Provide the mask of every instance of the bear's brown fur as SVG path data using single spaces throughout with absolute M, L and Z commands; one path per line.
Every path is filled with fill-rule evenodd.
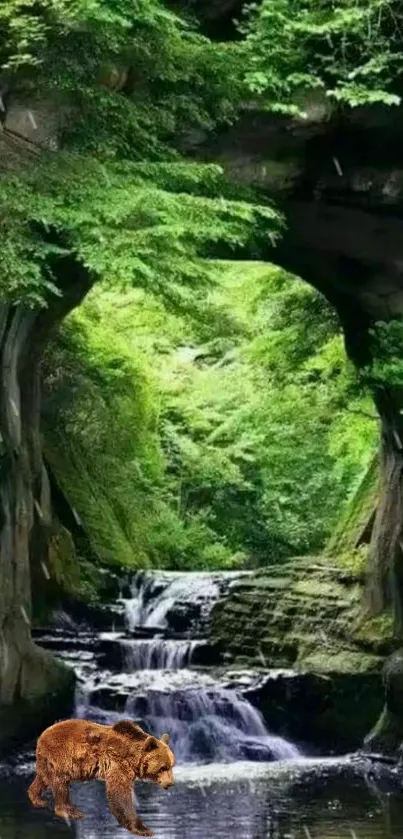
M 168 735 L 163 735 L 160 739 L 148 734 L 130 720 L 123 720 L 112 726 L 99 724 L 79 719 L 73 719 L 57 723 L 46 729 L 38 739 L 36 751 L 36 776 L 29 788 L 28 796 L 35 807 L 46 807 L 49 803 L 42 797 L 45 790 L 50 789 L 54 797 L 56 814 L 65 818 L 82 818 L 82 813 L 70 804 L 68 784 L 72 781 L 105 780 L 109 808 L 120 824 L 135 835 L 148 836 L 154 835 L 143 823 L 133 807 L 133 782 L 137 779 L 152 780 L 165 789 L 174 783 L 172 770 L 175 760 L 170 748 Z

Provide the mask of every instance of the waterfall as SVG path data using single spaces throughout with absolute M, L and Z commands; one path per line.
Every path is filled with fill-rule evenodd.
M 163 669 L 174 670 L 186 667 L 190 664 L 193 651 L 197 642 L 185 639 L 172 639 L 153 638 L 136 640 L 130 639 L 125 639 L 120 642 L 122 647 L 125 669 L 129 671 L 138 670 Z
M 146 694 L 130 696 L 124 712 L 134 719 L 141 719 L 147 729 L 160 735 L 165 731 L 169 732 L 176 757 L 180 763 L 227 762 L 246 759 L 257 760 L 274 760 L 296 758 L 299 753 L 296 747 L 279 737 L 275 737 L 268 734 L 261 714 L 241 695 L 234 691 L 223 689 L 218 686 L 208 689 L 175 690 L 168 692 L 151 691 Z
M 282 738 L 269 733 L 261 714 L 242 694 L 242 679 L 236 685 L 223 668 L 195 665 L 198 660 L 211 665 L 209 645 L 203 638 L 208 629 L 208 621 L 213 604 L 238 575 L 227 573 L 200 573 L 143 572 L 135 575 L 131 584 L 132 598 L 119 598 L 120 605 L 124 608 L 126 628 L 118 632 L 92 630 L 92 642 L 68 628 L 62 632 L 63 638 L 45 636 L 52 649 L 60 643 L 60 655 L 72 662 L 75 657 L 79 681 L 77 686 L 75 716 L 110 724 L 126 716 L 136 721 L 148 731 L 158 736 L 167 731 L 178 762 L 184 764 L 226 763 L 237 761 L 268 761 L 294 759 L 300 755 L 296 747 Z M 115 602 L 109 608 L 111 627 L 116 613 Z
M 182 617 L 187 628 L 208 618 L 212 605 L 221 595 L 223 589 L 228 588 L 231 582 L 248 572 L 149 572 L 141 573 L 134 576 L 132 583 L 132 598 L 124 600 L 128 628 L 135 631 L 136 627 L 157 628 L 166 628 L 169 624 L 169 615 L 174 611 Z

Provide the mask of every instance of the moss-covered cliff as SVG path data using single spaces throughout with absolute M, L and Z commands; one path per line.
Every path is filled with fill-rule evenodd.
M 51 347 L 45 365 L 45 395 L 43 415 L 43 431 L 45 456 L 53 477 L 53 487 L 57 514 L 74 534 L 79 554 L 86 554 L 102 563 L 120 566 L 144 567 L 148 564 L 147 548 L 151 514 L 148 487 L 159 480 L 161 472 L 158 447 L 155 441 L 156 400 L 150 398 L 151 384 L 142 365 L 108 321 L 108 311 L 101 319 L 89 304 L 67 324 L 58 343 Z
M 368 549 L 368 527 L 376 501 L 378 490 L 378 460 L 374 457 L 343 509 L 339 523 L 323 554 L 319 556 L 292 558 L 283 563 L 272 563 L 248 577 L 236 581 L 229 596 L 217 604 L 213 611 L 212 633 L 214 640 L 222 646 L 228 660 L 249 661 L 269 667 L 295 667 L 300 670 L 310 670 L 324 673 L 373 672 L 381 668 L 384 656 L 395 647 L 390 621 L 386 616 L 369 620 L 365 618 L 362 602 L 362 593 L 366 572 Z
M 368 546 L 365 542 L 365 532 L 376 495 L 378 475 L 375 461 L 370 466 L 343 512 L 342 521 L 328 547 L 327 555 L 291 559 L 282 564 L 274 564 L 234 583 L 228 596 L 217 603 L 213 610 L 211 636 L 227 663 L 236 667 L 252 666 L 264 672 L 279 669 L 292 670 L 298 677 L 291 680 L 282 677 L 264 687 L 257 701 L 269 720 L 275 722 L 279 728 L 301 738 L 318 737 L 347 747 L 358 746 L 380 715 L 383 703 L 382 670 L 386 657 L 396 649 L 399 643 L 393 635 L 391 619 L 386 615 L 368 620 L 363 612 L 362 598 L 367 562 Z
M 360 479 L 350 501 L 346 503 L 338 522 L 326 547 L 326 555 L 334 557 L 350 553 L 361 546 L 368 544 L 379 495 L 379 456 L 374 456 L 363 476 Z
M 326 674 L 379 672 L 386 654 L 395 648 L 389 621 L 386 617 L 364 622 L 361 617 L 363 573 L 360 567 L 362 560 L 361 552 L 332 561 L 322 557 L 293 559 L 280 566 L 276 564 L 234 583 L 230 595 L 216 605 L 213 612 L 212 637 L 224 652 L 225 659 L 239 664 L 252 664 L 266 668 L 293 667 L 302 672 L 307 671 Z

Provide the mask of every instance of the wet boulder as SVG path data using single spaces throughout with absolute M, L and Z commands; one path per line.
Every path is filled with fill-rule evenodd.
M 399 649 L 386 660 L 383 670 L 382 677 L 384 692 L 384 705 L 380 716 L 375 726 L 364 741 L 364 750 L 381 754 L 397 756 L 403 763 L 403 649 Z

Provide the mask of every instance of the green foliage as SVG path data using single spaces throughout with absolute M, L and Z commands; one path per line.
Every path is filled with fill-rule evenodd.
M 334 99 L 352 104 L 397 101 L 395 88 L 400 79 L 401 53 L 393 19 L 398 0 L 322 0 L 265 0 L 245 18 L 242 40 L 231 44 L 212 43 L 159 0 L 28 0 L 3 0 L 0 11 L 2 79 L 11 101 L 43 113 L 53 151 L 21 158 L 16 166 L 5 166 L 0 193 L 0 227 L 2 238 L 0 297 L 14 305 L 49 306 L 76 275 L 62 276 L 64 255 L 86 270 L 90 284 L 102 280 L 101 287 L 67 326 L 46 361 L 47 404 L 44 416 L 46 453 L 63 490 L 84 526 L 92 555 L 109 562 L 190 567 L 264 563 L 271 558 L 316 549 L 327 536 L 337 510 L 367 462 L 377 428 L 344 355 L 339 328 L 325 302 L 306 285 L 261 265 L 224 266 L 211 260 L 281 234 L 282 220 L 273 207 L 227 183 L 219 166 L 183 163 L 182 150 L 192 145 L 192 131 L 208 131 L 233 118 L 251 88 L 269 109 L 301 112 L 300 89 L 317 88 Z
M 305 110 L 298 97 L 300 90 L 321 88 L 325 95 L 339 102 L 355 106 L 380 102 L 390 105 L 399 103 L 403 64 L 403 54 L 401 36 L 401 0 L 293 0 L 264 0 L 249 6 L 250 14 L 240 27 L 245 34 L 249 65 L 247 81 L 256 94 L 263 94 L 267 107 L 272 110 L 299 114 Z
M 271 207 L 256 207 L 244 201 L 225 199 L 225 182 L 219 167 L 186 165 L 181 163 L 142 164 L 118 163 L 107 166 L 93 159 L 66 153 L 42 162 L 23 176 L 11 175 L 3 184 L 0 193 L 0 216 L 2 231 L 6 244 L 2 259 L 1 295 L 17 302 L 42 303 L 49 290 L 57 290 L 57 255 L 74 254 L 94 278 L 107 278 L 109 283 L 144 286 L 180 306 L 183 286 L 191 286 L 194 304 L 202 291 L 209 274 L 198 256 L 209 246 L 222 240 L 231 248 L 240 247 L 250 237 L 256 237 L 270 224 L 278 226 L 277 215 Z
M 403 362 L 402 358 L 403 348 L 403 320 L 393 319 L 387 322 L 378 322 L 370 332 L 370 351 L 371 361 L 361 373 L 363 381 L 372 388 L 389 387 L 400 388 L 403 384 Z
M 5 0 L 0 11 L 1 38 L 0 63 L 12 81 L 13 88 L 33 98 L 49 97 L 65 114 L 64 133 L 69 142 L 91 152 L 138 159 L 160 157 L 161 149 L 166 152 L 169 141 L 184 130 L 188 131 L 194 125 L 210 128 L 217 117 L 227 119 L 233 116 L 240 80 L 235 51 L 224 45 L 214 45 L 200 35 L 190 23 L 181 19 L 158 0 L 122 0 L 118 4 L 113 0 L 40 0 L 34 4 Z
M 244 275 L 241 265 L 230 272 L 232 289 L 237 289 L 245 323 L 253 323 L 253 332 L 241 343 L 231 363 L 229 359 L 224 369 L 228 382 L 217 387 L 229 416 L 214 433 L 214 441 L 231 445 L 243 475 L 259 491 L 244 521 L 249 533 L 262 522 L 261 545 L 256 534 L 250 553 L 266 562 L 268 553 L 298 553 L 316 550 L 321 547 L 349 490 L 366 464 L 375 442 L 377 430 L 376 418 L 370 419 L 370 399 L 361 396 L 353 368 L 346 360 L 340 329 L 329 306 L 311 287 L 276 270 L 258 266 L 255 275 Z M 246 494 L 239 504 L 240 511 L 245 506 Z
M 71 505 L 77 510 L 96 556 L 128 564 L 188 568 L 262 565 L 285 556 L 319 549 L 327 537 L 349 492 L 353 490 L 373 451 L 377 425 L 367 414 L 369 401 L 360 394 L 354 372 L 346 360 L 339 328 L 329 305 L 307 285 L 270 266 L 257 263 L 220 263 L 213 264 L 219 284 L 209 292 L 209 308 L 196 319 L 174 313 L 167 314 L 162 302 L 144 290 L 132 290 L 122 294 L 102 286 L 92 292 L 83 307 L 69 319 L 60 341 L 53 348 L 47 366 L 44 421 L 45 449 L 54 472 Z
M 16 304 L 47 305 L 59 288 L 60 256 L 69 254 L 86 267 L 92 281 L 107 278 L 110 283 L 133 284 L 148 287 L 174 305 L 182 306 L 183 286 L 190 285 L 195 306 L 208 276 L 199 258 L 222 241 L 231 250 L 279 228 L 279 217 L 269 205 L 260 208 L 234 196 L 234 188 L 227 185 L 220 167 L 182 162 L 179 145 L 194 128 L 208 130 L 233 116 L 239 100 L 236 61 L 237 46 L 213 45 L 158 0 L 131 1 L 99 0 L 41 0 L 33 5 L 7 0 L 0 9 L 1 37 L 0 62 L 11 102 L 40 112 L 52 151 L 25 161 L 22 155 L 20 165 L 3 175 L 0 193 L 0 227 L 4 246 L 1 257 L 1 296 Z
M 121 0 L 40 0 L 36 3 L 4 0 L 0 10 L 0 66 L 12 100 L 48 114 L 52 144 L 60 151 L 3 179 L 0 195 L 0 226 L 4 245 L 1 258 L 1 295 L 12 301 L 40 305 L 57 291 L 58 255 L 68 252 L 85 265 L 93 278 L 138 284 L 166 294 L 173 304 L 180 304 L 183 283 L 190 283 L 193 290 L 202 286 L 206 272 L 197 257 L 211 254 L 211 247 L 222 241 L 236 249 L 262 233 L 278 233 L 281 226 L 274 210 L 235 199 L 218 168 L 181 163 L 181 151 L 193 129 L 205 131 L 234 118 L 249 89 L 263 95 L 267 108 L 300 112 L 299 90 L 321 87 L 327 95 L 354 105 L 377 101 L 398 102 L 394 89 L 399 85 L 402 57 L 397 21 L 400 0 L 287 0 L 268 0 L 251 8 L 242 26 L 244 39 L 234 44 L 211 43 L 188 21 L 169 10 L 160 0 Z
M 34 4 L 11 0 L 3 0 L 0 16 L 1 33 L 0 64 L 24 88 L 40 87 L 55 96 L 58 102 L 77 111 L 76 119 L 66 127 L 68 136 L 84 148 L 132 157 L 160 155 L 161 143 L 196 124 L 210 129 L 217 118 L 232 119 L 245 95 L 244 79 L 255 93 L 264 93 L 267 105 L 273 110 L 298 112 L 298 94 L 300 88 L 323 88 L 328 96 L 354 106 L 379 102 L 398 104 L 402 67 L 400 0 L 269 0 L 247 4 L 240 26 L 245 41 L 230 44 L 212 43 L 198 33 L 190 20 L 179 17 L 158 0 L 137 2 L 106 0 L 42 0 Z M 98 81 L 108 79 L 116 90 L 122 77 L 127 97 L 112 95 Z
M 144 372 L 129 354 L 124 344 L 106 322 L 91 321 L 91 332 L 85 314 L 65 324 L 60 340 L 49 351 L 45 360 L 46 397 L 43 414 L 45 455 L 63 491 L 83 526 L 89 542 L 92 556 L 110 564 L 141 566 L 147 565 L 149 515 L 147 494 L 161 472 L 159 451 L 154 440 L 155 422 L 155 408 L 151 403 L 149 382 Z

